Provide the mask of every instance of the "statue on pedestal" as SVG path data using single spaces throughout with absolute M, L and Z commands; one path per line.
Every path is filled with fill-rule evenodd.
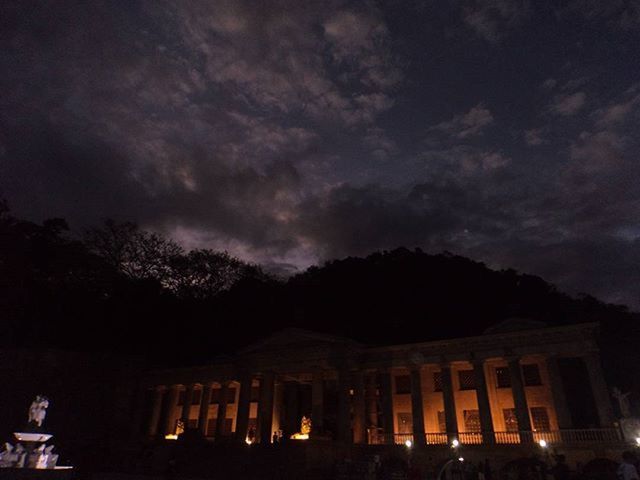
M 46 410 L 49 406 L 49 402 L 47 398 L 41 395 L 37 395 L 31 404 L 29 408 L 28 415 L 28 425 L 35 425 L 38 427 L 42 427 L 42 425 L 46 416 Z
M 301 422 L 301 429 L 300 433 L 304 435 L 309 435 L 311 431 L 312 424 L 311 420 L 312 419 L 305 416 L 303 416 Z
M 301 422 L 300 432 L 295 433 L 289 438 L 296 440 L 305 440 L 309 439 L 309 435 L 311 431 L 312 427 L 311 418 L 303 416 Z
M 631 417 L 631 411 L 629 398 L 630 392 L 624 393 L 618 388 L 614 386 L 612 395 L 618 402 L 620 413 L 623 418 L 627 418 Z
M 623 393 L 619 388 L 615 387 L 612 390 L 612 396 L 617 400 L 620 414 L 619 424 L 624 438 L 631 442 L 637 442 L 638 434 L 640 430 L 640 418 L 632 417 L 631 405 L 629 399 L 631 392 Z
M 18 442 L 15 446 L 5 442 L 5 447 L 0 453 L 0 468 L 50 469 L 67 469 L 72 467 L 61 467 L 56 465 L 60 455 L 53 453 L 53 445 L 46 446 L 46 442 L 54 435 L 45 432 L 42 428 L 49 402 L 48 398 L 38 394 L 29 407 L 28 412 L 28 422 L 26 427 L 14 433 L 14 436 Z

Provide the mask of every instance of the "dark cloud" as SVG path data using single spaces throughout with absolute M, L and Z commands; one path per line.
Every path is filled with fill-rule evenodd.
M 496 43 L 502 38 L 512 29 L 516 27 L 525 19 L 530 15 L 530 5 L 528 0 L 476 0 L 467 3 L 463 8 L 464 12 L 463 18 L 465 23 L 478 35 L 489 42 Z
M 470 109 L 467 113 L 455 115 L 452 119 L 438 124 L 431 128 L 431 130 L 438 131 L 451 135 L 460 139 L 464 139 L 468 137 L 481 134 L 483 130 L 493 123 L 494 119 L 490 110 L 481 103 Z
M 132 220 L 173 236 L 187 246 L 221 248 L 285 274 L 335 256 L 358 255 L 401 245 L 466 254 L 500 268 L 513 267 L 539 274 L 573 292 L 583 291 L 640 308 L 638 249 L 640 206 L 638 147 L 640 107 L 637 73 L 628 62 L 640 45 L 633 4 L 617 0 L 605 9 L 587 1 L 584 8 L 547 9 L 529 2 L 504 0 L 445 4 L 439 14 L 399 3 L 325 2 L 166 2 L 91 3 L 87 2 L 4 2 L 0 7 L 0 68 L 0 187 L 18 214 L 37 219 L 62 215 L 81 228 L 107 216 Z M 595 33 L 591 40 L 574 22 L 585 16 Z
M 572 0 L 565 8 L 565 12 L 577 14 L 590 21 L 597 22 L 605 22 L 610 27 L 623 30 L 623 31 L 640 28 L 640 4 L 634 0 L 615 0 L 607 2 L 601 2 L 597 0 Z

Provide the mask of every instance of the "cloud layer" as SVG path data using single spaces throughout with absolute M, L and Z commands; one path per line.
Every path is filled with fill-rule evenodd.
M 107 216 L 136 220 L 145 226 L 171 235 L 189 247 L 204 246 L 223 249 L 278 271 L 294 271 L 321 260 L 403 245 L 437 252 L 446 249 L 501 267 L 513 267 L 539 274 L 574 293 L 583 291 L 640 308 L 640 201 L 638 149 L 640 88 L 627 59 L 638 53 L 640 26 L 633 5 L 619 1 L 606 8 L 587 2 L 575 2 L 556 10 L 517 0 L 451 2 L 434 11 L 426 4 L 276 1 L 258 5 L 251 2 L 131 2 L 122 7 L 82 2 L 5 2 L 0 8 L 1 27 L 0 128 L 0 188 L 18 214 L 37 219 L 64 215 L 80 228 Z M 586 21 L 596 34 L 586 39 L 582 26 Z

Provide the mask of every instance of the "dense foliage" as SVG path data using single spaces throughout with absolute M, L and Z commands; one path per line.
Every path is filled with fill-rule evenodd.
M 39 225 L 13 217 L 4 204 L 0 210 L 0 309 L 2 317 L 2 346 L 35 346 L 144 354 L 151 363 L 170 365 L 199 362 L 229 353 L 280 328 L 293 326 L 346 336 L 370 344 L 401 343 L 481 334 L 487 327 L 514 316 L 543 321 L 551 325 L 599 320 L 602 326 L 602 345 L 620 383 L 635 384 L 640 322 L 635 314 L 628 312 L 625 307 L 604 304 L 589 296 L 573 298 L 557 290 L 541 278 L 509 270 L 495 271 L 478 262 L 448 253 L 433 255 L 401 248 L 392 251 L 375 253 L 365 258 L 348 258 L 313 267 L 285 281 L 276 279 L 226 253 L 204 250 L 184 251 L 179 245 L 154 233 L 142 231 L 134 224 L 109 221 L 74 238 L 63 219 L 51 219 Z

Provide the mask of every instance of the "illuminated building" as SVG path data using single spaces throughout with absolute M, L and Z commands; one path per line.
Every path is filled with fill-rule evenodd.
M 148 436 L 159 437 L 174 433 L 177 421 L 209 438 L 267 443 L 272 441 L 275 432 L 282 430 L 285 438 L 299 430 L 301 416 L 310 416 L 314 425 L 309 439 L 340 444 L 404 444 L 408 441 L 417 448 L 433 445 L 505 445 L 518 444 L 581 445 L 620 442 L 597 348 L 597 324 L 585 324 L 557 327 L 516 328 L 524 326 L 507 323 L 481 336 L 381 347 L 366 346 L 347 339 L 296 329 L 285 330 L 240 351 L 232 359 L 204 366 L 149 372 L 145 381 L 147 415 L 144 430 Z

